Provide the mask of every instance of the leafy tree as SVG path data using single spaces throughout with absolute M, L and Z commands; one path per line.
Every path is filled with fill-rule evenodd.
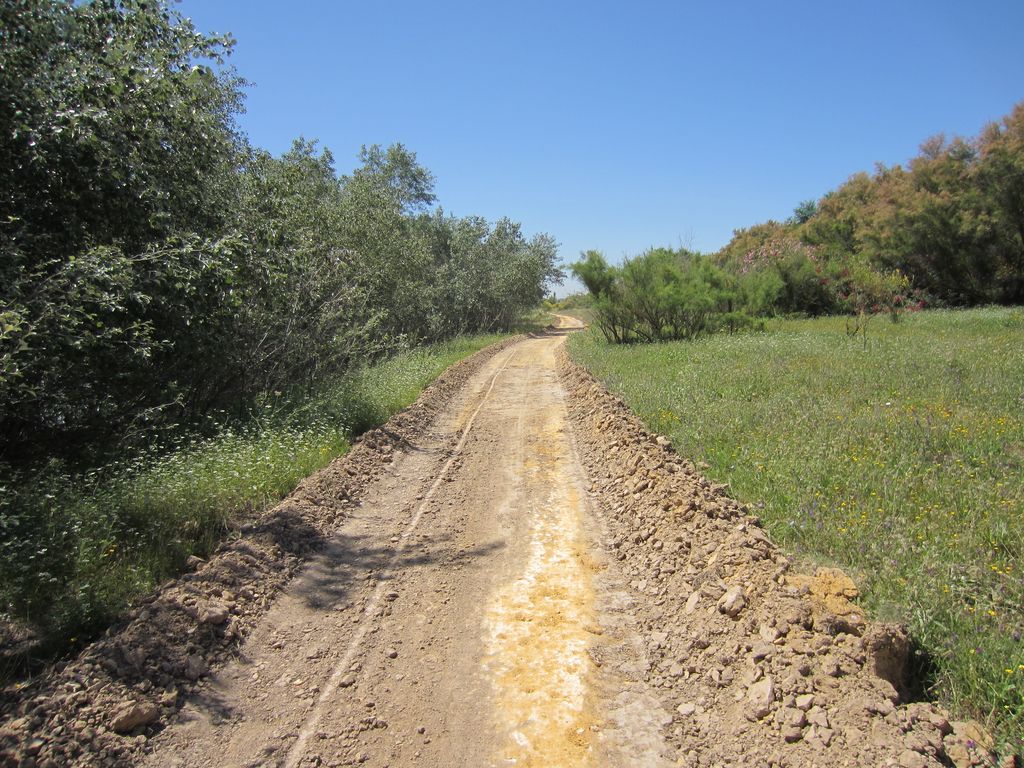
M 739 272 L 744 290 L 741 294 L 750 301 L 747 309 L 751 314 L 802 313 L 817 315 L 832 311 L 836 308 L 825 267 L 826 263 L 819 248 L 805 244 L 784 230 L 779 230 L 782 234 L 767 239 L 745 255 L 740 263 Z
M 1024 103 L 1020 103 L 999 123 L 992 123 L 984 129 L 978 143 L 977 180 L 989 206 L 994 236 L 994 247 L 998 261 L 996 279 L 1002 290 L 1001 300 L 1013 303 L 1024 303 Z
M 816 215 L 801 228 L 801 237 L 810 244 L 819 246 L 828 259 L 843 259 L 858 251 L 862 229 L 863 209 L 874 200 L 876 188 L 870 176 L 863 172 L 855 174 L 835 190 L 829 192 L 819 200 Z
M 801 201 L 794 210 L 793 215 L 788 223 L 799 225 L 805 224 L 808 221 L 817 213 L 817 201 L 813 199 Z
M 252 152 L 241 174 L 242 193 L 236 227 L 245 234 L 253 256 L 239 275 L 239 288 L 247 297 L 237 315 L 231 346 L 221 370 L 232 381 L 219 384 L 230 402 L 245 403 L 260 392 L 313 384 L 319 377 L 345 369 L 355 361 L 381 354 L 381 343 L 374 333 L 384 310 L 370 308 L 368 290 L 356 281 L 355 254 L 348 249 L 343 187 L 335 171 L 333 157 L 327 149 L 319 150 L 316 142 L 297 139 L 289 151 L 277 159 L 262 151 Z
M 359 158 L 362 165 L 355 172 L 353 178 L 357 181 L 364 181 L 375 187 L 380 193 L 392 198 L 402 211 L 406 213 L 421 211 L 436 201 L 436 197 L 433 192 L 435 181 L 433 174 L 417 163 L 415 154 L 404 147 L 400 142 L 383 150 L 379 145 L 363 146 Z
M 909 282 L 906 277 L 897 271 L 885 272 L 875 269 L 866 263 L 862 262 L 844 270 L 837 284 L 839 298 L 842 307 L 847 314 L 846 330 L 849 336 L 861 336 L 865 347 L 867 343 L 867 331 L 870 320 L 877 314 L 888 313 L 895 322 L 899 312 L 905 305 Z
M 217 410 L 243 417 L 262 392 L 311 385 L 322 377 L 405 346 L 461 332 L 509 327 L 523 310 L 541 300 L 546 283 L 560 279 L 554 241 L 542 234 L 528 240 L 514 221 L 450 220 L 432 215 L 434 177 L 403 145 L 363 147 L 356 171 L 339 178 L 329 152 L 302 138 L 280 159 L 248 147 L 235 126 L 243 82 L 222 65 L 232 46 L 231 38 L 203 35 L 163 0 L 24 0 L 0 5 L 0 159 L 10 171 L 0 179 L 0 459 L 28 463 L 54 453 L 86 457 L 101 444 L 118 450 L 122 440 L 164 425 L 196 423 Z
M 556 262 L 557 244 L 546 234 L 527 239 L 522 233 L 520 225 L 507 219 L 501 219 L 492 226 L 481 217 L 454 218 L 439 212 L 431 219 L 421 219 L 422 224 L 429 229 L 434 268 L 436 297 L 433 301 L 430 325 L 460 331 L 471 329 L 490 330 L 510 327 L 527 308 L 536 306 L 543 300 L 546 286 L 563 280 L 563 275 Z
M 571 273 L 580 280 L 592 295 L 599 298 L 608 295 L 616 275 L 601 253 L 596 250 L 589 250 L 581 254 L 582 260 L 571 265 Z
M 0 350 L 0 457 L 24 456 L 120 432 L 175 397 L 160 387 L 169 346 L 197 345 L 213 323 L 200 328 L 189 321 L 226 296 L 224 286 L 238 251 L 222 230 L 233 194 L 235 157 L 241 142 L 232 123 L 240 102 L 239 81 L 230 74 L 216 74 L 207 63 L 219 64 L 230 50 L 230 39 L 199 34 L 187 19 L 157 3 L 134 0 L 77 4 L 55 0 L 27 0 L 0 8 L 0 160 L 8 171 L 0 179 L 0 302 L 4 308 Z
M 621 268 L 609 267 L 599 252 L 589 251 L 583 254 L 583 260 L 572 265 L 571 269 L 584 283 L 593 296 L 597 324 L 608 340 L 618 343 L 633 341 L 655 341 L 692 338 L 711 331 L 729 322 L 735 323 L 736 317 L 726 317 L 732 311 L 735 298 L 735 281 L 708 259 L 687 251 L 655 248 L 633 259 L 627 259 Z
M 14 249 L 23 259 L 56 253 L 70 254 L 91 245 L 119 243 L 130 251 L 181 227 L 208 234 L 223 221 L 225 189 L 240 141 L 232 120 L 240 105 L 240 81 L 229 73 L 216 74 L 209 64 L 221 64 L 231 49 L 232 39 L 199 34 L 188 19 L 158 3 L 135 0 L 77 3 L 54 0 L 26 0 L 4 4 L 0 14 L 0 88 L 6 96 L 0 104 L 0 161 L 8 171 L 0 180 L 0 226 L 5 249 Z
M 713 256 L 715 263 L 724 268 L 736 272 L 741 272 L 749 269 L 749 262 L 751 255 L 771 241 L 791 235 L 792 231 L 791 226 L 771 220 L 751 227 L 734 230 L 732 238 L 729 243 Z

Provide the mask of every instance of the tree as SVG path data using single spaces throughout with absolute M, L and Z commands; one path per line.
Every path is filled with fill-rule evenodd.
M 995 235 L 995 248 L 998 255 L 997 279 L 1002 289 L 1001 300 L 1014 303 L 1024 302 L 1024 103 L 1019 103 L 1001 123 L 992 123 L 984 129 L 978 142 L 977 179 L 985 195 Z
M 809 199 L 800 202 L 794 210 L 793 214 L 788 223 L 799 225 L 805 224 L 808 221 L 817 213 L 817 201 L 813 199 Z
M 0 178 L 0 302 L 4 308 L 0 350 L 0 458 L 25 455 L 124 430 L 137 417 L 175 397 L 160 386 L 170 344 L 188 347 L 188 335 L 208 333 L 187 321 L 211 302 L 221 301 L 237 249 L 222 235 L 234 193 L 234 167 L 241 142 L 232 120 L 240 105 L 240 80 L 210 69 L 230 52 L 230 38 L 200 35 L 188 20 L 159 3 L 125 0 L 78 4 L 56 0 L 26 0 L 0 8 L 0 160 L 6 171 Z
M 626 260 L 621 268 L 610 267 L 598 251 L 588 251 L 581 255 L 585 258 L 571 266 L 573 273 L 583 281 L 594 298 L 596 323 L 608 340 L 616 343 L 694 338 L 731 322 L 735 324 L 737 318 L 731 315 L 735 298 L 735 281 L 708 259 L 690 251 L 654 248 L 635 258 Z
M 111 0 L 81 4 L 54 0 L 27 0 L 3 5 L 0 27 L 0 89 L 6 96 L 0 104 L 0 160 L 7 171 L 0 180 L 0 225 L 6 248 L 16 247 L 24 259 L 77 251 L 88 245 L 119 243 L 130 251 L 181 227 L 208 234 L 222 223 L 225 190 L 240 142 L 233 120 L 241 103 L 240 81 L 229 72 L 218 74 L 208 65 L 222 63 L 234 44 L 230 38 L 200 35 L 188 19 L 160 4 L 143 0 Z
M 0 5 L 0 160 L 8 170 L 0 182 L 0 461 L 30 462 L 55 453 L 95 461 L 89 452 L 163 425 L 196 424 L 216 409 L 243 417 L 264 391 L 304 386 L 365 360 L 465 330 L 508 328 L 526 308 L 541 302 L 546 284 L 560 279 L 554 240 L 543 234 L 527 239 L 516 222 L 457 221 L 431 215 L 435 179 L 402 144 L 363 147 L 356 171 L 339 178 L 329 151 L 301 138 L 280 158 L 249 148 L 234 126 L 243 84 L 224 64 L 233 40 L 201 34 L 165 0 L 21 0 Z
M 573 275 L 578 278 L 592 295 L 598 298 L 608 295 L 610 289 L 615 279 L 615 274 L 600 251 L 592 250 L 581 252 L 582 260 L 571 265 L 570 269 Z
M 354 172 L 353 180 L 370 183 L 377 191 L 390 197 L 402 211 L 408 213 L 420 211 L 437 201 L 433 191 L 435 180 L 433 174 L 417 163 L 416 154 L 408 150 L 400 143 L 395 143 L 383 151 L 379 145 L 363 146 L 359 156 L 362 166 Z

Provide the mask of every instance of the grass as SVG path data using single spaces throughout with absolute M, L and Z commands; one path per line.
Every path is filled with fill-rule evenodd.
M 1024 385 L 1024 311 L 989 307 L 970 311 L 929 311 L 904 316 L 897 324 L 878 318 L 870 327 L 866 347 L 845 335 L 843 318 L 775 322 L 769 333 L 709 337 L 695 342 L 612 347 L 593 331 L 570 338 L 571 354 L 611 389 L 621 394 L 652 430 L 669 436 L 680 454 L 710 464 L 709 476 L 730 484 L 736 497 L 755 505 L 776 542 L 801 556 L 846 568 L 858 579 L 867 608 L 878 618 L 906 621 L 922 652 L 929 691 L 957 712 L 984 720 L 1015 751 L 1024 748 Z
M 189 555 L 205 556 L 239 524 L 258 515 L 290 492 L 299 481 L 347 451 L 350 439 L 412 403 L 426 386 L 453 363 L 504 337 L 496 335 L 469 337 L 406 352 L 329 383 L 323 390 L 298 402 L 281 393 L 270 397 L 258 416 L 243 426 L 224 428 L 213 438 L 191 439 L 85 473 L 71 474 L 54 465 L 30 477 L 7 477 L 0 486 L 0 607 L 8 627 L 31 627 L 42 640 L 32 659 L 18 658 L 0 670 L 0 678 L 25 672 L 33 663 L 57 656 L 91 639 L 121 613 L 130 602 L 181 571 Z

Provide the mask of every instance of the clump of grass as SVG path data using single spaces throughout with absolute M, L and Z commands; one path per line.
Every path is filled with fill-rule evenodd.
M 28 475 L 0 471 L 0 619 L 11 625 L 32 627 L 41 639 L 30 658 L 18 658 L 20 666 L 53 657 L 95 636 L 135 598 L 180 572 L 189 555 L 205 556 L 236 526 L 260 513 L 292 491 L 299 481 L 347 451 L 352 437 L 383 422 L 416 399 L 422 390 L 450 365 L 501 338 L 497 335 L 469 337 L 408 351 L 330 382 L 313 395 L 272 394 L 262 411 L 242 425 L 227 426 L 207 439 L 185 436 L 175 445 L 155 447 L 148 453 L 86 472 L 72 473 L 55 464 Z M 0 668 L 0 678 L 24 670 Z
M 776 541 L 798 553 L 846 567 L 858 576 L 867 606 L 879 618 L 906 620 L 933 670 L 929 690 L 958 712 L 986 720 L 1015 751 L 1024 747 L 1024 482 L 1024 330 L 1020 310 L 990 309 L 922 312 L 873 327 L 865 348 L 846 337 L 842 318 L 778 322 L 771 333 L 710 337 L 696 342 L 626 347 L 610 346 L 592 332 L 570 339 L 574 357 L 625 399 L 653 430 L 669 435 L 680 453 L 711 465 L 708 474 L 731 485 L 738 498 L 755 504 Z

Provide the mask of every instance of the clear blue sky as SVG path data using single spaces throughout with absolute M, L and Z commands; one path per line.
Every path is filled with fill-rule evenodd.
M 548 232 L 561 243 L 561 259 L 572 262 L 581 250 L 597 247 L 614 261 L 658 244 L 715 251 L 727 242 L 733 229 L 788 216 L 800 200 L 819 197 L 859 170 L 907 161 L 926 137 L 938 133 L 972 136 L 1024 98 L 1024 0 L 862 0 L 858 2 L 616 2 L 388 0 L 345 1 L 185 0 L 177 7 L 204 32 L 232 32 L 238 41 L 232 64 L 252 83 L 241 125 L 253 143 L 278 155 L 298 136 L 320 139 L 334 153 L 339 172 L 351 171 L 361 144 L 403 142 L 436 175 L 439 201 L 448 212 L 518 219 L 527 233 Z

